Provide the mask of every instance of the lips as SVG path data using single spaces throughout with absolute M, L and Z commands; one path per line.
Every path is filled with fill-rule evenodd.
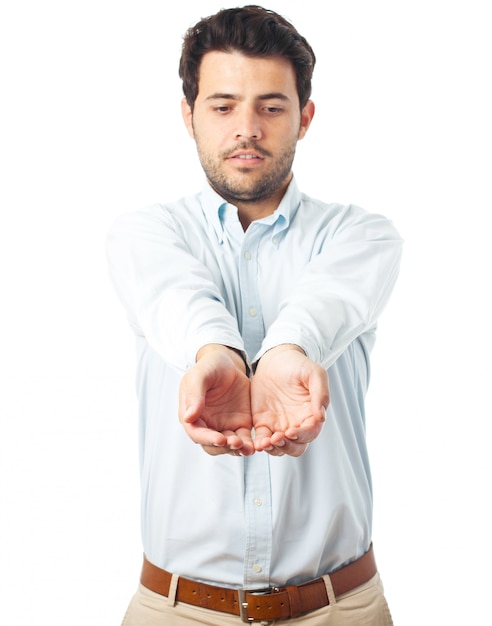
M 271 153 L 257 145 L 239 144 L 222 155 L 227 159 L 238 160 L 252 164 L 262 161 L 266 158 L 272 157 Z
M 234 152 L 227 158 L 232 159 L 237 159 L 247 161 L 259 160 L 263 160 L 263 156 L 257 152 L 252 152 L 248 151 L 248 152 L 241 151 L 239 152 Z

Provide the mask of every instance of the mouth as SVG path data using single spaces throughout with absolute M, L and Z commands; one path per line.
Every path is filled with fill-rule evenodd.
M 263 159 L 260 156 L 252 154 L 238 154 L 240 155 L 235 155 L 232 157 L 230 158 L 235 158 L 247 160 L 258 159 Z
M 228 161 L 242 167 L 249 167 L 261 164 L 265 159 L 265 155 L 261 154 L 256 150 L 239 150 L 241 151 L 236 151 L 227 156 Z

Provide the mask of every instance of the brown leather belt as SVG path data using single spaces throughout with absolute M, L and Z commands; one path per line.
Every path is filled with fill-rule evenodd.
M 289 586 L 264 590 L 245 591 L 219 587 L 179 577 L 176 592 L 176 601 L 204 608 L 240 616 L 243 622 L 263 621 L 292 618 L 321 608 L 329 604 L 325 583 L 321 578 L 296 586 Z M 372 546 L 368 552 L 355 561 L 331 573 L 330 578 L 336 598 L 369 581 L 377 572 Z M 151 564 L 145 557 L 140 581 L 143 586 L 154 592 L 167 597 L 169 593 L 172 574 Z

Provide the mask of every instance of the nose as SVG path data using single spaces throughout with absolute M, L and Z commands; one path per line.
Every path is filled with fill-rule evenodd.
M 261 123 L 260 117 L 256 110 L 248 110 L 239 111 L 236 119 L 235 138 L 236 140 L 241 139 L 260 140 L 262 136 Z

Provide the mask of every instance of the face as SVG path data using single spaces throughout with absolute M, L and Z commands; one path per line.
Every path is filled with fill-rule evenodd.
M 190 135 L 195 139 L 200 160 L 209 182 L 222 197 L 238 206 L 261 204 L 266 214 L 275 210 L 292 176 L 291 169 L 297 141 L 304 136 L 314 113 L 314 106 L 310 101 L 301 112 L 296 86 L 295 72 L 290 62 L 282 57 L 254 58 L 247 57 L 238 52 L 223 52 L 213 51 L 203 57 L 200 68 L 198 91 L 193 113 L 187 103 L 183 101 L 183 116 Z

